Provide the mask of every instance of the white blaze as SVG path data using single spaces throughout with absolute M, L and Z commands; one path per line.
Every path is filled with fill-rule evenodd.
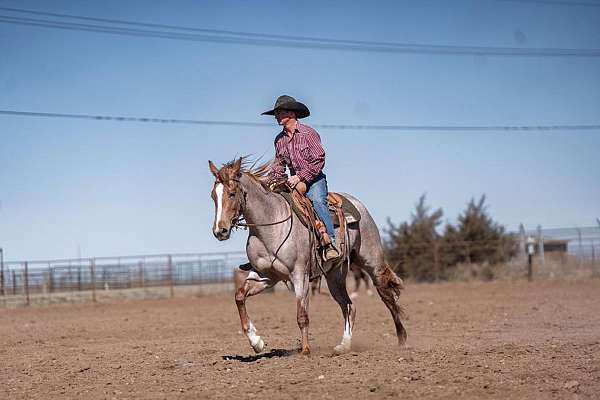
M 216 198 L 217 196 L 216 204 L 217 202 L 217 208 L 215 224 L 215 231 L 218 231 L 219 223 L 221 219 L 222 209 L 223 196 L 224 186 L 222 183 L 218 183 L 215 188 Z

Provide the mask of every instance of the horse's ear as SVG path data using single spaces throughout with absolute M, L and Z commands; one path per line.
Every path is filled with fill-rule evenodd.
M 216 179 L 220 179 L 219 176 L 219 171 L 218 169 L 210 159 L 208 162 L 209 168 L 212 173 L 215 177 Z
M 238 158 L 234 163 L 232 169 L 233 167 L 233 172 L 235 176 L 239 176 L 240 175 L 241 165 L 242 158 Z

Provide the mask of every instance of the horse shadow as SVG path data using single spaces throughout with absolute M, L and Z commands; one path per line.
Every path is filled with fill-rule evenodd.
M 222 360 L 234 360 L 242 362 L 254 362 L 263 359 L 268 359 L 276 357 L 288 357 L 298 353 L 298 350 L 277 349 L 273 349 L 268 352 L 260 354 L 254 355 L 245 356 L 239 355 L 228 355 L 222 356 Z

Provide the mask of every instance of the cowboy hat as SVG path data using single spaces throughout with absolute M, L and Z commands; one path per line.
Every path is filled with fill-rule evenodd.
M 293 97 L 286 95 L 282 95 L 277 98 L 275 105 L 273 109 L 262 113 L 261 115 L 274 115 L 276 110 L 280 109 L 283 110 L 293 111 L 296 115 L 298 119 L 304 118 L 309 116 L 310 112 L 308 108 L 302 103 L 296 101 Z

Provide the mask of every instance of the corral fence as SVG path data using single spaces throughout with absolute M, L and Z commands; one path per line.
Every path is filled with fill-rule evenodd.
M 116 292 L 125 297 L 142 297 L 163 296 L 174 297 L 176 290 L 183 291 L 185 287 L 201 285 L 205 287 L 232 286 L 234 268 L 248 261 L 245 252 L 224 252 L 222 253 L 170 254 L 49 260 L 5 262 L 0 258 L 0 302 L 5 305 L 75 301 L 96 301 L 100 298 L 115 297 Z
M 233 289 L 233 271 L 239 265 L 248 262 L 245 252 L 169 254 L 28 261 L 4 261 L 4 253 L 0 247 L 0 304 L 9 306 L 36 303 L 84 302 L 118 298 L 137 298 L 170 297 L 180 294 L 200 294 Z M 462 270 L 473 274 L 477 266 L 485 266 L 477 272 L 486 271 L 485 264 L 494 263 L 493 273 L 494 277 L 509 273 L 517 277 L 527 276 L 531 279 L 575 277 L 579 278 L 600 277 L 600 225 L 591 227 L 543 229 L 539 226 L 529 230 L 524 227 L 510 236 L 515 240 L 485 241 L 468 241 L 417 243 L 399 249 L 400 262 L 418 262 L 433 271 L 432 280 L 462 278 L 453 274 L 461 268 L 447 269 L 450 264 L 463 266 Z
M 600 277 L 600 224 L 596 226 L 546 229 L 540 226 L 527 230 L 522 224 L 519 231 L 510 233 L 499 239 L 493 240 L 454 240 L 443 236 L 424 242 L 411 242 L 410 238 L 399 244 L 393 242 L 388 248 L 388 259 L 398 274 L 406 278 L 418 281 L 433 281 L 474 278 L 493 279 L 502 277 L 513 278 L 526 277 L 530 279 Z
M 596 226 L 565 228 L 544 228 L 540 226 L 528 230 L 521 224 L 519 235 L 520 239 L 520 253 L 524 255 L 528 254 L 528 246 L 532 245 L 530 249 L 533 254 L 533 259 L 537 265 L 537 275 L 553 277 L 561 272 L 578 272 L 581 277 L 590 276 L 596 278 L 600 277 L 600 220 Z
M 535 247 L 535 251 L 539 256 L 541 262 L 545 262 L 545 253 L 549 251 L 566 255 L 574 256 L 581 261 L 597 259 L 600 255 L 598 252 L 600 249 L 600 222 L 598 226 L 568 228 L 552 228 L 546 229 L 539 226 L 537 228 L 528 230 L 522 225 L 520 230 L 521 246 L 525 246 L 528 240 L 533 240 Z

